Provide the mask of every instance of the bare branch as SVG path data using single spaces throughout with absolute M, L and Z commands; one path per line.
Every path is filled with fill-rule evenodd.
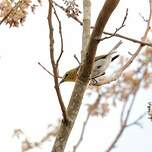
M 122 23 L 120 27 L 118 29 L 117 27 L 115 31 L 112 35 L 108 36 L 105 37 L 97 40 L 102 41 L 104 41 L 102 40 L 108 39 L 116 35 L 116 33 L 122 29 L 125 25 L 125 22 L 127 18 L 128 14 L 128 7 L 126 10 L 126 14 L 125 15 Z
M 121 136 L 125 128 L 125 126 L 122 126 L 119 131 L 117 135 L 112 143 L 105 152 L 110 152 L 115 146 L 115 145 Z
M 141 115 L 135 120 L 127 125 L 126 127 L 130 127 L 134 125 L 136 125 L 142 128 L 142 125 L 138 122 L 145 117 L 146 113 L 147 112 L 144 113 Z
M 138 86 L 134 92 L 134 94 L 128 109 L 127 113 L 125 117 L 125 120 L 121 120 L 121 125 L 120 129 L 118 133 L 111 144 L 110 145 L 107 149 L 106 152 L 110 152 L 115 146 L 118 141 L 122 135 L 127 126 L 127 124 L 130 114 L 131 111 L 136 98 L 137 93 L 139 89 L 140 84 L 139 86 L 138 84 Z M 126 105 L 125 106 L 124 105 L 122 109 L 123 113 L 124 113 Z M 120 117 L 122 117 L 121 115 Z
M 54 75 L 47 69 L 39 62 L 38 61 L 38 65 L 40 65 L 40 67 L 41 67 L 48 73 L 52 76 L 54 77 Z M 60 76 L 58 76 L 58 78 L 63 78 Z
M 67 113 L 66 115 L 66 110 L 61 94 L 58 81 L 58 76 L 57 67 L 55 63 L 54 54 L 54 42 L 53 33 L 52 18 L 52 0 L 48 0 L 49 4 L 48 17 L 49 33 L 50 31 L 49 35 L 50 45 L 50 57 L 52 65 L 53 71 L 54 76 L 55 88 L 57 95 L 58 99 L 62 112 L 62 114 L 64 119 L 64 123 L 67 123 L 68 122 Z
M 54 13 L 56 17 L 59 24 L 59 31 L 61 44 L 61 51 L 59 56 L 56 62 L 56 66 L 58 69 L 58 65 L 61 57 L 64 51 L 63 48 L 63 38 L 62 29 L 61 22 L 56 11 L 55 7 L 52 5 L 54 10 Z
M 116 33 L 114 36 L 117 37 L 119 37 L 132 42 L 140 44 L 144 46 L 145 45 L 152 47 L 152 43 L 147 42 L 138 40 L 125 36 L 121 35 Z M 109 35 L 113 35 L 113 33 L 107 32 L 102 32 L 105 34 Z
M 74 56 L 74 57 L 80 66 L 81 63 L 77 57 L 75 53 Z
M 139 15 L 143 20 L 145 22 L 149 21 L 146 19 L 145 18 L 140 12 Z

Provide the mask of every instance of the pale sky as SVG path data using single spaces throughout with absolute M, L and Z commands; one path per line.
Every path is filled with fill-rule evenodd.
M 47 125 L 50 124 L 56 125 L 59 118 L 62 118 L 60 109 L 54 88 L 53 78 L 44 71 L 37 63 L 40 62 L 50 70 L 49 46 L 47 16 L 47 10 L 48 6 L 45 0 L 42 6 L 37 9 L 35 14 L 30 13 L 24 25 L 17 28 L 10 28 L 3 24 L 0 28 L 0 93 L 0 118 L 1 122 L 0 129 L 0 151 L 9 152 L 20 152 L 20 141 L 14 137 L 12 137 L 14 129 L 20 128 L 32 141 L 39 141 L 43 135 L 47 132 Z M 95 117 L 91 118 L 87 126 L 83 142 L 81 144 L 77 152 L 81 152 L 85 151 L 90 152 L 103 152 L 111 142 L 118 131 L 119 125 L 119 119 L 120 107 L 111 111 L 108 116 L 103 119 L 99 117 Z M 126 8 L 129 8 L 129 14 L 126 23 L 126 27 L 122 29 L 119 33 L 138 39 L 142 36 L 146 23 L 145 24 L 139 15 L 140 13 L 147 18 L 149 12 L 148 0 L 121 0 L 119 5 L 111 17 L 106 27 L 106 31 L 114 32 L 115 28 L 120 26 L 124 16 Z M 61 17 L 64 40 L 64 53 L 59 67 L 61 75 L 63 75 L 65 71 L 78 65 L 73 56 L 75 53 L 80 58 L 81 42 L 81 35 L 82 29 L 79 24 L 65 16 L 62 11 L 57 10 Z M 117 148 L 113 149 L 114 152 L 151 152 L 152 123 L 146 117 L 142 120 L 144 129 L 134 126 L 126 130 L 122 137 L 117 145 Z M 86 108 L 85 104 L 89 102 L 85 98 L 73 131 L 65 152 L 71 151 L 73 146 L 77 141 L 81 130 L 82 124 L 86 117 Z M 147 104 L 152 98 L 151 89 L 145 91 L 141 90 L 138 97 L 130 119 L 133 120 L 145 111 L 147 110 Z M 63 98 L 66 105 L 68 105 L 74 83 L 64 83 L 61 87 Z M 115 39 L 111 40 L 107 40 L 101 45 L 99 45 L 97 53 L 98 54 L 104 53 L 111 49 L 113 46 L 119 39 Z M 133 51 L 136 49 L 137 45 L 127 41 L 122 41 L 124 42 L 118 51 L 121 55 L 127 55 L 128 50 Z M 97 15 L 101 7 L 101 0 L 94 0 L 92 3 L 92 26 L 94 23 Z M 40 148 L 30 150 L 30 152 L 49 152 L 51 148 L 50 143 L 49 142 Z M 58 33 L 58 29 L 55 29 L 55 53 L 59 54 L 60 46 L 60 41 Z M 81 0 L 78 1 L 80 4 Z

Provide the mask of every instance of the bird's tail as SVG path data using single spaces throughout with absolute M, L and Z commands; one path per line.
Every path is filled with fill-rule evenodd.
M 111 54 L 116 53 L 116 50 L 123 42 L 120 40 L 112 49 L 108 54 Z

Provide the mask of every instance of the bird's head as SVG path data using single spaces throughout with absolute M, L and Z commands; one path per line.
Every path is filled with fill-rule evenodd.
M 61 79 L 60 84 L 64 82 L 75 82 L 77 76 L 78 68 L 79 67 L 72 69 L 66 72 L 62 78 L 62 81 Z

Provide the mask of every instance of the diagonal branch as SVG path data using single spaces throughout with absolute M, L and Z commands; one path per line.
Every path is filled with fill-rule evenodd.
M 145 113 L 144 113 L 137 118 L 132 122 L 126 125 L 128 126 L 125 127 L 130 127 L 134 125 L 136 125 L 142 128 L 142 126 L 139 122 L 140 120 L 144 118 L 147 113 L 146 111 Z
M 42 66 L 42 70 L 43 69 L 49 74 L 53 77 L 56 77 L 47 69 L 39 62 L 38 63 L 38 64 L 41 68 Z M 58 78 L 63 78 L 60 76 L 58 76 Z
M 121 124 L 120 129 L 118 132 L 118 133 L 110 145 L 107 149 L 106 152 L 110 152 L 115 146 L 118 141 L 122 135 L 127 126 L 127 123 L 131 112 L 136 98 L 137 93 L 139 89 L 141 81 L 140 81 L 138 86 L 135 90 L 133 94 L 133 96 L 126 115 L 125 118 L 125 120 L 122 120 Z M 124 106 L 122 109 L 123 109 L 122 112 L 124 110 Z

